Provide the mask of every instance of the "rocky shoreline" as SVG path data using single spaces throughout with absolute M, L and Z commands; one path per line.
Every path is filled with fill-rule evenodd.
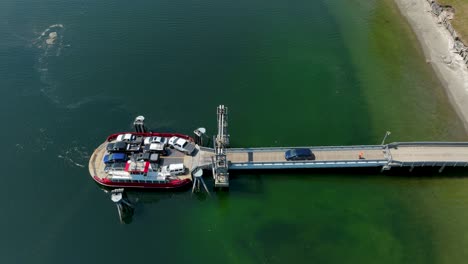
M 431 64 L 438 78 L 444 86 L 455 109 L 465 124 L 465 128 L 468 132 L 468 49 L 460 39 L 450 23 L 450 20 L 453 16 L 453 11 L 450 7 L 442 6 L 432 0 L 394 0 L 403 16 L 407 19 L 416 35 L 423 49 L 427 62 Z
M 448 31 L 453 39 L 453 48 L 456 52 L 460 54 L 464 61 L 468 68 L 468 47 L 463 42 L 453 27 L 450 21 L 453 19 L 455 10 L 451 6 L 447 6 L 441 5 L 436 1 L 432 0 L 427 0 L 431 7 L 431 11 L 437 18 L 439 23 L 443 25 Z

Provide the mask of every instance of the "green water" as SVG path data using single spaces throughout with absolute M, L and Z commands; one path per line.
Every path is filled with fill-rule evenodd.
M 193 262 L 216 263 L 422 263 L 463 263 L 467 258 L 468 180 L 464 171 L 448 171 L 441 175 L 433 171 L 382 174 L 366 171 L 310 171 L 263 173 L 232 173 L 230 192 L 213 194 L 211 198 L 183 193 L 129 193 L 130 198 L 137 206 L 132 222 L 125 225 L 119 223 L 116 210 L 109 198 L 91 179 L 86 166 L 90 155 L 108 134 L 130 129 L 135 115 L 144 114 L 149 127 L 156 131 L 174 131 L 190 134 L 195 127 L 205 126 L 212 135 L 216 127 L 215 107 L 219 104 L 228 105 L 230 112 L 229 126 L 232 146 L 266 146 L 379 144 L 386 130 L 392 131 L 389 141 L 424 140 L 466 140 L 467 136 L 443 89 L 425 60 L 413 33 L 390 0 L 282 1 L 125 1 L 101 2 L 83 0 L 67 1 L 7 1 L 0 2 L 0 74 L 3 163 L 0 263 L 182 263 Z M 54 44 L 48 46 L 45 41 L 52 30 L 59 34 Z M 212 185 L 209 175 L 204 179 Z

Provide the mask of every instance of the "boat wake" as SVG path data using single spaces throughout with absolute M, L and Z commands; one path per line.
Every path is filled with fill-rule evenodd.
M 70 158 L 66 156 L 63 156 L 59 154 L 57 157 L 61 159 L 63 159 L 72 164 L 78 167 L 84 168 L 85 166 L 82 164 L 76 162 Z
M 84 168 L 85 166 L 86 161 L 89 159 L 90 155 L 86 148 L 83 146 L 73 146 L 67 149 L 66 149 L 60 153 L 57 157 L 64 160 L 69 164 L 77 167 Z M 73 143 L 76 144 L 76 142 Z
M 39 75 L 40 81 L 43 85 L 39 92 L 43 95 L 57 107 L 73 110 L 97 101 L 106 101 L 115 99 L 105 95 L 95 95 L 83 98 L 79 98 L 73 102 L 65 102 L 59 95 L 59 89 L 63 88 L 61 82 L 54 76 L 57 74 L 53 69 L 52 62 L 62 55 L 63 50 L 70 46 L 65 40 L 65 35 L 66 27 L 62 24 L 54 24 L 49 26 L 41 32 L 36 33 L 37 37 L 31 41 L 32 47 L 38 51 L 37 58 L 35 64 L 35 69 Z
M 31 151 L 38 152 L 49 150 L 48 149 L 51 144 L 52 146 L 54 142 L 53 140 L 47 133 L 47 129 L 45 128 L 39 128 L 39 132 L 35 138 L 34 136 L 34 140 L 33 144 L 34 148 Z
M 40 33 L 38 37 L 33 40 L 33 45 L 37 48 L 43 51 L 41 55 L 38 60 L 43 66 L 47 66 L 47 60 L 46 62 L 47 57 L 55 56 L 60 56 L 63 49 L 65 47 L 63 39 L 65 28 L 62 24 L 55 24 L 50 26 Z M 48 68 L 41 68 L 46 70 Z
M 69 103 L 63 106 L 65 108 L 71 110 L 79 109 L 80 107 L 99 102 L 101 103 L 105 102 L 106 103 L 114 103 L 117 107 L 122 107 L 118 98 L 107 95 L 93 95 L 84 98 L 73 103 Z
M 76 141 L 71 141 L 70 145 L 61 147 L 59 149 L 57 152 L 55 150 L 58 145 L 54 141 L 45 128 L 40 128 L 38 132 L 35 137 L 32 137 L 33 141 L 25 142 L 20 142 L 15 145 L 16 151 L 18 153 L 26 151 L 36 152 L 54 152 L 57 153 L 57 157 L 64 160 L 70 165 L 82 168 L 84 168 L 86 163 L 90 156 L 89 151 L 86 147 L 81 145 Z
M 60 98 L 56 94 L 57 88 L 58 90 L 59 83 L 51 77 L 49 70 L 49 63 L 51 58 L 60 56 L 64 48 L 70 46 L 65 44 L 64 43 L 64 37 L 65 27 L 61 24 L 53 24 L 48 27 L 43 31 L 32 42 L 33 47 L 39 50 L 39 54 L 35 66 L 36 70 L 39 74 L 41 82 L 45 85 L 40 91 L 49 99 L 56 104 L 60 104 Z

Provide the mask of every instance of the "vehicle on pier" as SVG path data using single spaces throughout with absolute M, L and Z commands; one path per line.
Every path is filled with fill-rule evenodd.
M 295 148 L 297 149 L 292 149 L 285 152 L 285 159 L 289 161 L 308 160 L 315 160 L 315 156 L 312 152 L 311 149 L 305 148 Z

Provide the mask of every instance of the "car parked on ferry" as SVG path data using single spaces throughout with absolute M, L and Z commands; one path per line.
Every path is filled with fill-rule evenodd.
M 161 173 L 163 174 L 167 174 L 173 176 L 184 174 L 186 170 L 183 163 L 179 163 L 181 164 L 172 164 L 161 167 Z
M 112 153 L 104 156 L 103 161 L 106 164 L 110 163 L 125 162 L 127 159 L 128 161 L 128 156 L 124 153 Z
M 144 140 L 144 145 L 152 144 L 153 143 L 160 144 L 164 146 L 166 146 L 168 143 L 168 138 L 164 137 L 154 136 L 150 137 L 146 137 Z
M 106 150 L 109 152 L 123 152 L 127 150 L 127 143 L 122 141 L 117 141 L 119 142 L 112 143 L 108 143 L 106 147 Z
M 185 139 L 178 137 L 174 136 L 169 139 L 169 146 L 182 152 L 183 152 L 188 155 L 192 155 L 195 149 L 195 144 Z
M 128 133 L 126 134 L 121 134 L 117 136 L 116 141 L 124 141 L 128 142 L 136 140 L 137 137 L 135 135 Z

